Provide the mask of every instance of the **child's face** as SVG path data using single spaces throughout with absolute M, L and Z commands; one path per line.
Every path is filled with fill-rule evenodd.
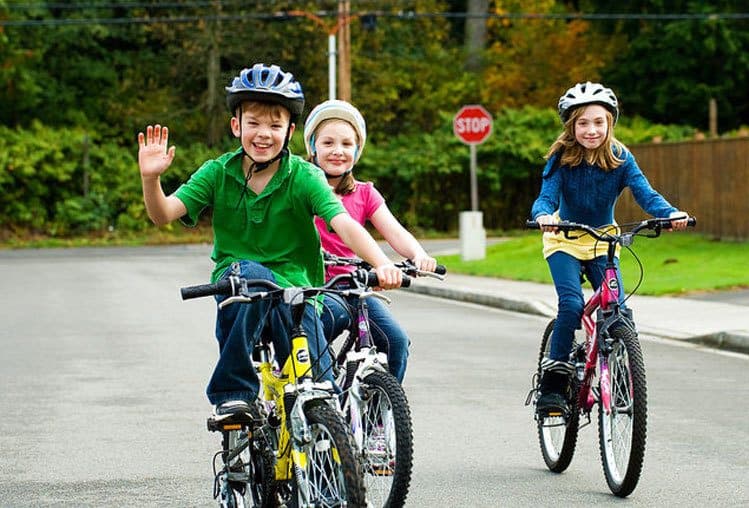
M 315 148 L 317 164 L 331 176 L 341 175 L 353 167 L 357 146 L 357 139 L 355 130 L 348 122 L 340 120 L 322 122 L 315 136 Z
M 575 121 L 574 129 L 577 142 L 581 144 L 584 148 L 592 150 L 598 148 L 606 140 L 608 129 L 607 110 L 601 105 L 594 104 L 585 106 L 579 117 Z
M 234 136 L 239 138 L 244 149 L 251 159 L 258 163 L 266 162 L 276 156 L 284 146 L 290 119 L 290 113 L 283 107 L 274 108 L 263 105 L 256 107 L 242 105 L 243 109 L 240 118 L 235 117 L 231 118 L 231 125 Z M 292 123 L 289 136 L 293 135 L 294 127 Z

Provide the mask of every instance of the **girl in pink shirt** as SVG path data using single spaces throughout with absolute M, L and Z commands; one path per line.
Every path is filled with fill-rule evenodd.
M 363 226 L 368 220 L 398 254 L 412 260 L 420 270 L 434 271 L 437 263 L 391 213 L 382 196 L 371 182 L 357 182 L 352 173 L 353 167 L 358 162 L 366 142 L 366 124 L 360 112 L 348 102 L 337 100 L 328 100 L 315 107 L 306 120 L 304 128 L 304 139 L 308 157 L 324 171 L 329 182 L 351 216 Z M 372 338 L 379 350 L 387 352 L 390 372 L 402 383 L 405 373 L 410 341 L 406 333 L 393 317 L 386 304 L 377 299 L 368 299 L 368 307 Z M 350 318 L 343 303 L 334 298 L 326 297 L 322 321 L 328 339 L 334 338 L 350 325 Z M 354 257 L 354 253 L 335 232 L 330 232 L 322 219 L 315 218 L 323 249 L 333 254 L 344 257 Z M 348 267 L 328 267 L 326 274 L 328 279 L 348 269 Z

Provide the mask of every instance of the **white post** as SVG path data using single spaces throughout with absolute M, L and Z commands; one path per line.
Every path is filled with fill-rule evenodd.
M 486 234 L 483 225 L 483 214 L 479 211 L 464 211 L 459 214 L 461 257 L 463 261 L 477 260 L 484 259 L 486 255 Z
M 336 38 L 335 34 L 329 34 L 328 39 L 329 74 L 329 99 L 333 101 L 336 97 L 336 69 L 337 49 Z

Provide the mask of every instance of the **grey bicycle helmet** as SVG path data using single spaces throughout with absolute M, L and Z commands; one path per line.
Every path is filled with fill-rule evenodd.
M 308 155 L 313 155 L 315 151 L 314 146 L 314 134 L 321 122 L 328 119 L 338 119 L 346 121 L 351 124 L 355 131 L 360 143 L 357 148 L 354 163 L 357 163 L 360 157 L 366 143 L 367 133 L 365 120 L 357 108 L 345 101 L 339 100 L 328 100 L 318 105 L 311 111 L 304 124 L 304 139 L 306 150 Z
M 558 112 L 563 124 L 567 121 L 571 112 L 576 108 L 583 105 L 594 104 L 599 104 L 603 106 L 611 112 L 614 118 L 614 124 L 616 124 L 619 114 L 618 101 L 616 96 L 612 90 L 598 83 L 587 82 L 579 83 L 570 88 L 560 97 L 558 105 Z
M 301 86 L 291 73 L 283 71 L 279 66 L 257 63 L 251 68 L 244 68 L 239 75 L 233 78 L 231 85 L 225 88 L 227 93 L 227 105 L 233 114 L 240 102 L 249 100 L 270 103 L 280 104 L 290 111 L 292 123 L 301 116 L 305 101 Z

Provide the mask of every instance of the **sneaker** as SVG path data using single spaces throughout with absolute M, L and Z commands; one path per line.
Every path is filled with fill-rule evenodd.
M 540 395 L 536 402 L 536 409 L 537 413 L 547 416 L 562 416 L 569 413 L 569 405 L 565 395 L 569 387 L 569 376 L 563 373 L 551 371 L 545 371 L 542 377 L 539 388 Z
M 569 406 L 567 400 L 561 393 L 553 392 L 542 393 L 536 402 L 536 411 L 547 416 L 562 416 L 569 413 Z
M 249 413 L 251 410 L 250 404 L 243 400 L 229 400 L 223 402 L 216 406 L 215 411 L 215 415 L 230 415 L 238 413 Z

